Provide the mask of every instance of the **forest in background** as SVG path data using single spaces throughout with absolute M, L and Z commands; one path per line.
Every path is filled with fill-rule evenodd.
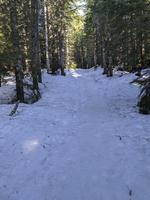
M 137 72 L 140 78 L 135 81 L 144 86 L 142 90 L 142 96 L 139 104 L 143 113 L 150 113 L 150 79 L 148 75 L 146 79 L 141 79 L 141 69 L 149 68 L 150 64 L 150 0 L 84 0 L 86 1 L 65 0 L 0 0 L 0 86 L 3 81 L 3 78 L 8 72 L 14 74 L 16 78 L 16 89 L 17 99 L 21 102 L 25 102 L 24 93 L 24 87 L 26 87 L 24 80 L 25 75 L 30 75 L 32 78 L 32 84 L 30 87 L 36 100 L 40 99 L 39 83 L 42 83 L 42 76 L 41 69 L 47 68 L 47 73 L 57 75 L 59 70 L 61 75 L 65 75 L 65 68 L 88 68 L 100 66 L 104 68 L 104 72 L 108 77 L 113 76 L 113 70 L 116 66 L 120 70 L 125 70 L 131 72 Z M 84 10 L 84 14 L 78 11 Z
M 89 66 L 87 67 L 98 65 L 96 64 L 103 66 L 105 69 L 104 73 L 112 74 L 112 66 L 119 66 L 128 71 L 135 71 L 144 67 L 148 67 L 150 64 L 150 1 L 148 0 L 95 0 L 91 0 L 87 2 L 87 8 L 85 20 L 84 29 L 80 38 L 76 44 L 78 54 L 76 58 L 80 67 L 85 66 Z M 81 59 L 84 62 L 81 66 Z M 79 52 L 78 47 L 81 47 Z

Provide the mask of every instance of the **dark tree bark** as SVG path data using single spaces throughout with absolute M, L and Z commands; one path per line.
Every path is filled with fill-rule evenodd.
M 16 83 L 17 100 L 21 101 L 19 102 L 24 102 L 24 95 L 23 84 L 23 80 L 22 63 L 22 55 L 20 45 L 20 39 L 17 27 L 18 22 L 17 19 L 17 15 L 16 0 L 10 0 L 10 12 L 11 22 L 12 34 L 13 44 L 15 55 L 15 63 L 16 61 L 15 67 Z
M 40 55 L 40 45 L 39 28 L 39 0 L 31 0 L 31 65 L 32 69 L 33 85 L 33 90 L 39 91 L 38 81 L 39 82 L 43 81 L 42 80 L 41 76 Z
M 65 34 L 66 28 L 64 20 L 65 14 L 65 2 L 66 1 L 62 0 L 61 4 L 59 5 L 61 5 L 61 9 L 62 9 L 60 14 L 61 22 L 60 33 L 59 48 L 59 61 L 61 73 L 61 75 L 65 76 L 64 67 L 65 69 Z

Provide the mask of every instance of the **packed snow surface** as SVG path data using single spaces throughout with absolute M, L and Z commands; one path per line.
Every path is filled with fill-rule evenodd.
M 140 115 L 136 106 L 137 98 L 139 91 L 138 87 L 129 83 L 134 77 L 134 75 L 128 74 L 121 75 L 116 73 L 114 77 L 110 78 L 101 75 L 102 71 L 99 69 L 96 71 L 92 70 L 80 70 L 68 72 L 66 77 L 56 76 L 51 76 L 44 73 L 44 80 L 45 88 L 42 89 L 42 99 L 38 102 L 32 105 L 28 105 L 20 104 L 17 113 L 12 117 L 8 116 L 14 105 L 0 105 L 0 200 L 150 200 L 150 116 Z

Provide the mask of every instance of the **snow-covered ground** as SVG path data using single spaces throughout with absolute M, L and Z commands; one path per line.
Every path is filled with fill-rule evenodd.
M 11 105 L 0 105 L 0 200 L 150 200 L 150 116 L 139 115 L 136 106 L 137 96 L 139 92 L 138 87 L 128 83 L 135 78 L 130 74 L 126 74 L 120 78 L 117 73 L 113 78 L 107 78 L 101 75 L 101 71 L 85 70 L 76 70 L 68 73 L 66 77 L 44 75 L 44 82 L 46 86 L 42 91 L 42 99 L 38 102 L 32 105 L 27 105 L 21 104 L 16 115 L 12 117 L 8 116 L 13 106 Z
M 0 104 L 5 104 L 9 103 L 8 104 L 12 102 L 12 101 L 16 99 L 15 90 L 15 81 L 14 77 L 6 76 L 8 77 L 5 77 L 3 84 L 2 82 L 2 87 L 0 87 Z

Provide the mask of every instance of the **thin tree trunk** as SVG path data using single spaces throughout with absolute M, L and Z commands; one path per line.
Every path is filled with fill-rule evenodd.
M 39 91 L 37 90 L 39 90 L 38 83 L 38 67 L 37 67 L 39 59 L 39 40 L 38 23 L 38 4 L 37 0 L 31 0 L 31 15 L 32 13 L 31 20 L 32 20 L 31 25 L 31 64 L 32 70 L 33 86 L 33 90 Z
M 37 24 L 38 22 L 37 27 L 37 33 L 38 31 L 37 40 L 37 48 L 38 48 L 37 52 L 38 50 L 37 55 L 38 53 L 37 58 L 37 68 L 38 82 L 41 83 L 42 83 L 42 79 L 41 68 L 41 49 L 40 42 L 41 36 L 41 32 L 40 28 L 41 29 L 40 25 L 41 21 L 41 8 L 42 10 L 41 5 L 41 0 L 37 0 L 37 15 L 38 13 L 37 19 L 38 17 Z
M 48 23 L 47 19 L 48 21 L 47 16 L 47 7 L 46 0 L 44 0 L 44 16 L 45 20 L 44 18 L 45 24 L 45 41 L 46 55 L 46 64 L 47 72 L 50 73 L 50 63 L 49 52 L 49 48 L 48 33 Z
M 65 66 L 65 31 L 66 29 L 64 21 L 65 13 L 64 14 L 65 5 L 65 1 L 62 1 L 61 8 L 62 6 L 62 12 L 60 16 L 61 18 L 61 29 L 60 33 L 59 48 L 59 57 L 60 61 L 59 62 L 60 66 L 61 74 L 62 75 L 64 76 L 65 74 L 64 70 Z
M 60 50 L 59 48 L 60 54 L 60 65 L 61 75 L 65 76 L 63 75 L 65 75 L 64 68 L 65 54 L 65 44 L 64 39 L 64 35 L 62 32 L 62 40 L 60 42 Z
M 103 65 L 104 69 L 103 74 L 107 74 L 107 70 L 106 57 L 106 48 L 104 43 L 105 43 L 103 40 L 102 54 L 103 52 Z
M 112 56 L 110 54 L 108 60 L 109 60 L 108 69 L 107 75 L 108 77 L 112 77 L 113 75 L 112 62 Z

